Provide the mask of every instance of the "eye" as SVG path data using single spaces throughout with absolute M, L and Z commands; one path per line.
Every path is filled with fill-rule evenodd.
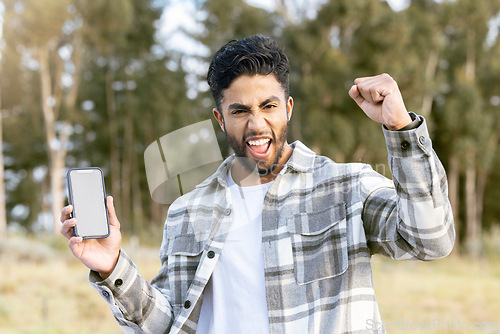
M 237 109 L 233 111 L 232 112 L 233 115 L 240 114 L 246 112 L 245 110 L 241 109 Z
M 277 105 L 275 104 L 269 104 L 265 106 L 264 109 L 272 109 L 277 108 Z

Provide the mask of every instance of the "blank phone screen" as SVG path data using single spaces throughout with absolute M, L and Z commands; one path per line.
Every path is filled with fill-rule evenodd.
M 68 173 L 68 178 L 70 193 L 70 197 L 73 207 L 73 215 L 77 220 L 75 234 L 85 238 L 93 238 L 106 237 L 109 233 L 109 227 L 107 213 L 105 203 L 105 191 L 103 181 L 102 171 L 98 168 L 88 168 L 84 169 L 71 169 Z

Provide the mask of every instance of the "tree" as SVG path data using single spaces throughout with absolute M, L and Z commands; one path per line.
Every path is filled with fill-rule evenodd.
M 85 37 L 88 45 L 95 50 L 102 56 L 105 63 L 106 72 L 104 89 L 106 98 L 106 108 L 108 119 L 110 163 L 111 193 L 118 197 L 120 192 L 120 150 L 118 146 L 119 134 L 119 122 L 117 118 L 117 110 L 115 94 L 113 87 L 115 80 L 115 74 L 122 64 L 118 52 L 125 45 L 127 34 L 132 25 L 133 19 L 133 11 L 132 2 L 128 0 L 124 1 L 111 0 L 107 1 L 92 2 L 84 1 L 78 2 L 79 11 L 81 11 L 85 20 Z M 108 14 L 113 12 L 113 16 Z
M 87 111 L 99 119 L 101 124 L 86 121 L 84 132 L 95 131 L 98 138 L 92 142 L 82 143 L 83 147 L 93 147 L 95 152 L 92 161 L 108 168 L 107 177 L 112 185 L 108 189 L 116 199 L 117 210 L 123 221 L 138 224 L 148 216 L 143 208 L 149 196 L 145 195 L 147 184 L 145 179 L 142 152 L 139 148 L 145 146 L 157 138 L 153 129 L 171 121 L 175 112 L 187 114 L 182 108 L 182 102 L 186 97 L 183 74 L 180 80 L 171 80 L 172 76 L 179 76 L 167 69 L 165 65 L 168 59 L 163 50 L 155 44 L 155 22 L 160 18 L 161 10 L 148 1 L 131 0 L 126 2 L 120 1 L 111 1 L 95 3 L 79 2 L 79 7 L 84 17 L 85 42 L 88 46 L 84 61 L 90 80 L 84 80 L 80 100 L 95 105 L 92 109 Z M 155 206 L 154 212 L 165 209 Z M 116 13 L 110 20 L 108 12 Z M 176 124 L 170 124 L 164 131 Z M 154 45 L 156 54 L 151 51 Z M 145 144 L 144 139 L 151 141 Z
M 49 201 L 44 202 L 43 195 L 48 193 L 49 183 L 46 177 L 47 167 L 47 153 L 44 142 L 43 118 L 40 108 L 38 74 L 32 61 L 28 60 L 23 55 L 25 49 L 14 44 L 6 44 L 2 54 L 1 62 L 2 74 L 0 78 L 2 97 L 3 148 L 4 160 L 7 215 L 8 223 L 32 230 L 42 211 L 50 213 Z
M 4 169 L 3 146 L 3 117 L 1 99 L 1 86 L 0 89 L 0 149 L 0 208 L 0 239 L 6 236 L 7 226 L 6 204 L 5 187 Z
M 9 28 L 5 33 L 6 44 L 13 44 L 16 48 L 23 47 L 23 56 L 36 60 L 40 87 L 39 94 L 40 107 L 43 117 L 45 142 L 49 165 L 49 174 L 50 190 L 48 191 L 54 229 L 54 234 L 59 231 L 58 215 L 63 204 L 63 172 L 65 163 L 66 149 L 70 131 L 68 122 L 60 118 L 60 112 L 63 108 L 70 109 L 74 107 L 78 85 L 78 76 L 73 76 L 71 85 L 67 88 L 63 83 L 64 65 L 71 62 L 74 68 L 74 73 L 78 73 L 78 62 L 79 50 L 78 45 L 71 45 L 74 29 L 67 23 L 73 16 L 70 0 L 49 0 L 42 2 L 30 0 L 18 1 L 4 1 L 5 7 L 5 26 Z M 60 54 L 65 51 L 70 54 L 67 59 L 63 59 Z
M 498 143 L 498 118 L 489 105 L 491 86 L 489 82 L 481 81 L 482 77 L 490 77 L 490 65 L 493 59 L 487 51 L 492 46 L 486 47 L 486 39 L 489 30 L 488 23 L 499 11 L 499 4 L 493 1 L 478 1 L 463 0 L 444 4 L 443 13 L 447 13 L 447 25 L 443 32 L 443 39 L 446 44 L 443 56 L 446 66 L 443 70 L 447 83 L 446 88 L 441 96 L 444 100 L 441 106 L 437 106 L 435 116 L 442 134 L 441 139 L 448 149 L 450 196 L 456 218 L 456 224 L 461 227 L 461 239 L 470 254 L 478 254 L 481 250 L 481 240 L 483 221 L 484 192 L 493 163 L 493 159 Z

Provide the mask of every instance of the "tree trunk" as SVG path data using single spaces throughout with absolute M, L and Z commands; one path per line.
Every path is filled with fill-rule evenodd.
M 477 174 L 475 156 L 474 152 L 467 152 L 466 157 L 465 186 L 465 201 L 466 205 L 465 210 L 466 214 L 467 242 L 468 249 L 471 255 L 478 255 L 479 250 L 480 232 L 480 222 L 477 221 L 477 187 L 476 178 Z
M 132 194 L 133 215 L 132 218 L 135 229 L 134 233 L 136 233 L 144 226 L 143 222 L 145 218 L 144 215 L 142 196 L 143 191 L 133 191 Z M 132 189 L 141 189 L 140 180 L 140 173 L 145 171 L 143 170 L 139 170 L 139 161 L 144 157 L 139 155 L 132 163 L 132 170 L 131 179 Z
M 476 219 L 478 226 L 478 231 L 480 237 L 482 234 L 482 220 L 484 204 L 484 195 L 487 182 L 488 178 L 488 173 L 484 171 L 485 172 L 479 173 L 477 175 L 477 186 L 476 209 Z
M 455 225 L 455 228 L 457 237 L 457 241 L 460 242 L 459 236 L 460 236 L 459 208 L 459 161 L 459 157 L 454 153 L 449 159 L 448 185 L 449 197 L 450 203 L 452 208 Z
M 469 150 L 466 154 L 465 188 L 466 217 L 467 235 L 467 243 L 469 254 L 473 256 L 479 255 L 481 238 L 481 222 L 476 219 L 478 219 L 477 196 L 477 157 L 473 150 Z M 475 42 L 476 36 L 474 30 L 467 30 L 467 48 L 466 61 L 464 69 L 465 78 L 467 82 L 474 83 L 476 78 L 476 55 Z
M 64 205 L 64 173 L 67 142 L 69 138 L 69 131 L 66 129 L 70 126 L 66 122 L 63 126 L 62 131 L 59 137 L 59 150 L 51 149 L 50 165 L 51 165 L 50 173 L 51 181 L 52 205 L 51 205 L 53 217 L 53 233 L 57 235 L 60 230 L 60 223 L 59 221 L 60 211 Z
M 6 237 L 7 229 L 6 205 L 5 187 L 4 172 L 3 148 L 3 126 L 1 96 L 1 89 L 0 92 L 0 239 Z
M 131 115 L 128 115 L 125 121 L 124 137 L 124 141 L 123 160 L 121 171 L 121 188 L 122 213 L 123 221 L 127 222 L 131 228 L 131 230 L 133 233 L 134 223 L 131 219 L 131 195 L 132 191 L 131 184 L 131 175 L 132 173 L 131 168 L 133 161 L 134 154 L 133 149 L 134 146 L 133 141 L 133 123 Z
M 482 225 L 483 212 L 484 208 L 484 197 L 486 188 L 490 174 L 495 162 L 495 158 L 497 153 L 500 140 L 500 122 L 496 127 L 492 135 L 489 139 L 486 148 L 486 152 L 484 153 L 486 156 L 482 164 L 482 170 L 478 171 L 477 180 L 478 178 L 477 185 L 477 218 L 478 222 Z M 482 234 L 482 228 L 481 231 Z
M 110 150 L 110 165 L 111 193 L 117 201 L 115 205 L 117 212 L 121 217 L 122 213 L 122 209 L 120 194 L 120 168 L 118 140 L 118 125 L 116 115 L 116 107 L 114 90 L 112 86 L 114 79 L 114 69 L 112 68 L 111 59 L 108 59 L 108 66 L 106 76 L 105 90 L 106 94 L 106 106 L 108 117 L 108 122 L 110 141 L 109 140 Z
M 41 93 L 41 99 L 44 122 L 45 136 L 47 148 L 49 164 L 50 191 L 51 195 L 51 207 L 53 230 L 53 234 L 58 234 L 60 229 L 59 216 L 60 211 L 64 204 L 63 189 L 63 175 L 64 163 L 66 155 L 66 145 L 68 138 L 67 124 L 64 125 L 61 131 L 60 138 L 57 137 L 56 130 L 56 120 L 54 108 L 55 104 L 53 100 L 51 78 L 49 66 L 49 53 L 47 49 L 43 48 L 38 48 L 38 60 L 40 69 Z
M 75 36 L 73 44 L 72 60 L 74 67 L 73 80 L 72 84 L 67 93 L 64 101 L 64 105 L 68 112 L 68 119 L 70 119 L 73 115 L 77 100 L 81 77 L 81 67 L 83 55 L 83 51 L 81 30 L 75 31 Z
M 437 50 L 432 50 L 428 58 L 425 74 L 425 79 L 424 86 L 426 90 L 423 99 L 422 104 L 421 115 L 428 118 L 431 112 L 432 107 L 432 103 L 434 94 L 429 88 L 430 84 L 434 81 L 439 58 L 439 54 Z

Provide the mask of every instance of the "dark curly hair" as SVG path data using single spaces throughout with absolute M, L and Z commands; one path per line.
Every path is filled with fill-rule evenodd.
M 260 35 L 254 35 L 237 40 L 233 40 L 229 42 L 221 48 L 215 53 L 208 70 L 207 79 L 216 106 L 221 112 L 221 102 L 223 98 L 223 91 L 228 88 L 232 81 L 242 75 L 249 75 L 249 76 L 273 74 L 285 92 L 285 98 L 289 97 L 289 74 L 290 70 L 289 66 L 288 59 L 283 50 L 276 42 L 268 37 Z

